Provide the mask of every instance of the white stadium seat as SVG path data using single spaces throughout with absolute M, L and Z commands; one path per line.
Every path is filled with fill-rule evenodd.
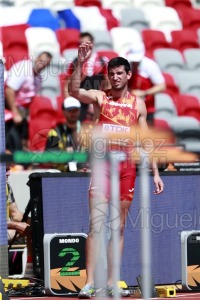
M 151 8 L 142 8 L 145 14 L 146 18 L 149 22 L 150 26 L 151 29 L 160 30 L 164 32 L 168 41 L 171 41 L 171 36 L 170 34 L 172 30 L 181 30 L 183 26 L 178 14 L 174 8 L 170 7 L 162 6 L 164 7 L 156 7 L 149 9 Z
M 179 71 L 177 74 L 176 79 L 179 86 L 180 90 L 181 93 L 190 94 L 197 97 L 199 100 L 200 102 L 200 88 L 199 71 L 197 70 L 182 70 L 184 71 Z
M 14 0 L 14 2 L 15 6 L 20 7 L 26 7 L 37 8 L 41 8 L 43 7 L 43 3 L 42 0 Z
M 43 0 L 44 7 L 47 8 L 51 9 L 55 11 L 65 10 L 66 9 L 71 8 L 75 6 L 74 1 L 75 0 Z
M 133 6 L 134 0 L 101 0 L 103 8 L 110 9 L 117 9 L 117 10 L 119 9 L 131 7 Z
M 176 49 L 164 48 L 157 48 L 159 49 L 155 49 L 153 53 L 156 61 L 159 65 L 162 71 L 170 73 L 173 75 L 175 71 L 181 71 L 186 69 L 186 65 L 182 55 L 180 51 Z
M 149 23 L 146 19 L 145 15 L 142 9 L 138 8 L 127 8 L 121 10 L 121 16 L 120 18 L 122 27 L 131 27 L 141 32 L 144 28 L 145 29 L 149 28 Z
M 113 45 L 113 49 L 121 56 L 126 56 L 127 53 L 130 49 L 133 43 L 137 43 L 137 41 L 142 41 L 142 38 L 140 34 L 136 29 L 127 27 L 115 27 L 110 30 L 110 32 L 111 36 Z
M 189 68 L 187 69 L 196 70 L 200 70 L 200 48 L 187 48 L 189 49 L 185 49 L 183 53 L 187 67 Z
M 134 6 L 138 8 L 146 8 L 148 9 L 157 7 L 161 6 L 165 6 L 165 1 L 163 0 L 133 0 Z
M 17 7 L 13 6 L 11 7 L 1 7 L 0 12 L 0 26 L 7 26 L 23 24 L 27 23 L 32 10 L 32 8 L 30 7 Z
M 82 32 L 87 31 L 100 30 L 104 31 L 107 30 L 107 21 L 105 17 L 101 14 L 99 8 L 95 6 L 86 7 L 80 6 L 75 6 L 72 10 L 73 13 L 77 18 L 80 22 L 80 29 Z
M 107 9 L 111 9 L 113 12 L 114 16 L 118 19 L 120 19 L 121 11 L 123 9 L 125 9 L 133 7 L 133 1 L 135 0 L 101 0 L 103 8 Z
M 91 33 L 94 37 L 94 46 L 96 51 L 101 50 L 112 50 L 113 47 L 112 42 L 111 36 L 109 31 L 107 30 L 108 31 L 97 30 L 93 30 L 95 31 L 90 31 Z
M 163 120 L 167 122 L 171 129 L 176 133 L 180 133 L 186 130 L 199 129 L 200 127 L 199 122 L 196 118 L 187 116 L 179 116 L 177 115 L 177 111 L 172 99 L 168 94 L 163 93 L 159 93 L 155 95 L 155 108 L 156 110 L 155 115 L 155 119 Z
M 31 27 L 26 29 L 25 34 L 27 40 L 29 53 L 32 57 L 43 51 L 47 51 L 51 53 L 54 56 L 58 56 L 60 53 L 60 48 L 56 35 L 54 31 L 48 28 L 42 27 Z

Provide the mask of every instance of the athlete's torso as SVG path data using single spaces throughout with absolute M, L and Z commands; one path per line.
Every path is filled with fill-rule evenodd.
M 113 99 L 112 95 L 110 90 L 105 92 L 100 109 L 100 115 L 98 125 L 102 128 L 103 132 L 116 133 L 122 133 L 122 139 L 116 139 L 108 140 L 106 146 L 107 146 L 106 150 L 121 154 L 122 152 L 127 154 L 126 159 L 120 161 L 119 167 L 120 185 L 121 194 L 120 198 L 123 200 L 132 200 L 133 196 L 134 186 L 134 182 L 136 175 L 136 170 L 134 162 L 129 157 L 132 152 L 135 146 L 133 141 L 126 137 L 130 131 L 131 127 L 137 124 L 138 114 L 137 104 L 137 100 L 136 96 L 128 92 L 126 97 L 121 98 L 117 99 Z M 101 169 L 105 172 L 109 182 L 111 176 L 109 163 L 105 162 Z M 106 191 L 106 197 L 109 198 L 110 194 Z
M 127 133 L 129 132 L 131 127 L 135 125 L 137 122 L 137 103 L 136 96 L 131 94 L 130 92 L 127 92 L 127 96 L 122 98 L 117 99 L 113 99 L 112 95 L 110 90 L 108 90 L 103 97 L 102 105 L 101 106 L 100 110 L 99 125 L 102 125 L 103 131 L 110 132 L 116 132 Z

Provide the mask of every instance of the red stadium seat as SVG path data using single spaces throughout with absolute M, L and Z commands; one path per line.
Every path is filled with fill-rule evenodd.
M 200 28 L 200 10 L 198 9 L 183 7 L 181 9 L 177 9 L 177 11 L 183 25 L 183 29 L 191 29 L 195 30 L 199 28 Z
M 142 32 L 142 36 L 144 44 L 145 44 L 146 52 L 147 55 L 153 58 L 153 51 L 159 48 L 169 48 L 170 46 L 169 42 L 168 42 L 164 33 L 162 32 L 164 31 L 149 29 L 144 29 Z
M 57 100 L 57 123 L 65 123 L 66 121 L 66 119 L 63 113 L 62 108 L 62 104 L 64 100 L 63 96 L 58 96 L 56 100 Z
M 78 29 L 68 28 L 64 28 L 62 29 L 58 29 L 55 31 L 58 42 L 59 42 L 61 54 L 63 53 L 63 51 L 67 49 L 71 49 L 78 48 L 79 44 L 80 35 L 80 31 Z
M 102 4 L 100 0 L 75 0 L 75 5 L 78 6 L 82 6 L 86 7 L 91 6 L 96 6 L 100 8 L 101 6 L 102 8 Z
M 179 88 L 175 81 L 174 76 L 173 78 L 172 74 L 163 72 L 163 77 L 164 75 L 166 85 L 166 89 L 165 92 L 169 94 L 172 98 L 176 95 L 180 93 Z
M 9 70 L 13 64 L 21 60 L 29 58 L 28 57 L 28 46 L 27 41 L 25 35 L 25 31 L 29 26 L 26 24 L 23 24 L 19 25 L 5 26 L 1 27 L 2 40 L 3 50 L 3 54 L 6 60 L 5 66 L 7 70 Z
M 110 30 L 115 27 L 118 27 L 120 23 L 118 19 L 114 16 L 113 11 L 111 9 L 99 8 L 99 10 L 101 14 L 106 20 L 107 25 L 107 29 Z
M 29 149 L 32 151 L 43 151 L 45 147 L 47 136 L 48 133 L 50 129 L 55 127 L 57 123 L 57 112 L 53 107 L 50 99 L 46 97 L 40 96 L 35 96 L 32 101 L 30 107 L 29 131 Z
M 196 118 L 199 122 L 200 120 L 200 102 L 197 97 L 186 94 L 177 94 L 175 98 L 178 115 L 183 116 L 188 116 Z
M 169 6 L 174 8 L 175 10 L 185 8 L 185 7 L 188 8 L 192 8 L 192 4 L 190 0 L 165 0 L 166 7 L 167 6 Z
M 168 123 L 168 122 L 163 119 L 154 119 L 154 126 L 157 128 L 164 130 L 169 130 L 171 129 Z
M 112 50 L 100 50 L 96 52 L 98 53 L 100 57 L 104 57 L 108 59 L 109 60 L 118 56 L 120 55 L 116 52 Z
M 196 31 L 194 30 L 185 29 L 183 30 L 177 30 L 171 31 L 171 36 L 172 40 L 171 43 L 171 47 L 177 49 L 182 52 L 186 49 L 193 48 L 199 48 L 198 36 Z
M 165 143 L 171 145 L 169 144 L 174 144 L 175 142 L 175 137 L 173 137 L 173 131 L 169 124 L 166 120 L 157 118 L 155 118 L 154 121 L 154 127 L 158 129 L 163 131 L 170 132 L 172 133 L 171 137 L 168 138 L 165 142 Z

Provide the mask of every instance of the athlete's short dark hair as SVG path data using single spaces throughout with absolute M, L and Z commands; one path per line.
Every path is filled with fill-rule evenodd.
M 111 68 L 115 68 L 120 66 L 124 66 L 124 68 L 127 74 L 130 70 L 131 70 L 130 65 L 127 59 L 126 59 L 122 57 L 116 57 L 112 59 L 108 62 L 108 73 Z

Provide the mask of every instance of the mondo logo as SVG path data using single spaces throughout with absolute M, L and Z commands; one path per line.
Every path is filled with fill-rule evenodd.
M 79 243 L 79 238 L 70 238 L 72 239 L 68 238 L 70 239 L 66 239 L 62 238 L 64 239 L 59 239 L 59 243 L 62 244 L 75 243 Z

